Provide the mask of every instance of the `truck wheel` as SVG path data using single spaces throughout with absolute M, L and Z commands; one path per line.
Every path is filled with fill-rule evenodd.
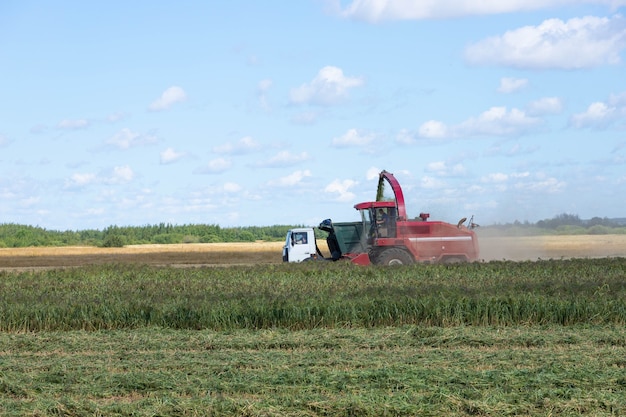
M 376 263 L 380 265 L 408 265 L 414 263 L 413 258 L 405 251 L 401 249 L 396 248 L 392 248 L 384 251 L 378 255 L 376 259 Z

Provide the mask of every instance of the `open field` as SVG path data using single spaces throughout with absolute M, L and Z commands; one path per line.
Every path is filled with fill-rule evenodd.
M 626 416 L 626 262 L 624 237 L 603 235 L 481 240 L 485 262 L 453 265 L 416 265 L 396 267 L 362 267 L 346 263 L 281 264 L 279 243 L 137 246 L 115 249 L 81 248 L 0 249 L 0 416 L 332 416 L 563 416 Z
M 283 242 L 255 242 L 253 243 L 223 243 L 127 246 L 123 248 L 63 247 L 0 248 L 0 269 L 66 267 L 112 263 L 136 263 L 152 265 L 194 266 L 207 265 L 244 265 L 273 264 L 282 262 L 281 253 Z M 571 258 L 626 257 L 626 235 L 554 235 L 531 237 L 479 237 L 482 259 L 486 261 L 497 260 L 526 260 Z M 326 257 L 328 254 L 325 242 L 321 241 L 317 243 Z
M 356 416 L 370 417 L 391 416 L 626 416 L 626 347 L 623 327 L 588 326 L 510 327 L 458 327 L 452 328 L 405 326 L 367 329 L 359 328 L 317 329 L 302 331 L 275 329 L 257 331 L 243 330 L 227 332 L 156 329 L 141 329 L 130 331 L 65 332 L 10 334 L 0 333 L 0 414 L 5 417 L 34 416 Z

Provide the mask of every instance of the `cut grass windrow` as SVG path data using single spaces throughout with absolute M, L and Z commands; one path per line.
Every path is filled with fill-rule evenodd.
M 77 330 L 126 329 L 153 326 L 176 329 L 267 329 L 276 328 L 299 329 L 412 325 L 441 326 L 471 325 L 476 326 L 546 325 L 601 324 L 626 324 L 626 258 L 605 258 L 600 259 L 551 260 L 534 262 L 496 262 L 455 265 L 415 265 L 396 268 L 362 267 L 341 263 L 314 263 L 298 265 L 265 265 L 246 267 L 182 269 L 132 265 L 104 265 L 71 269 L 16 273 L 0 272 L 0 331 L 17 332 Z
M 625 331 L 623 326 L 548 326 L 482 327 L 467 326 L 449 327 L 404 326 L 400 327 L 318 329 L 295 331 L 281 329 L 216 332 L 146 328 L 131 330 L 76 331 L 12 334 L 0 333 L 0 413 L 3 417 L 24 416 L 359 416 L 367 417 L 392 416 L 622 416 L 626 414 Z

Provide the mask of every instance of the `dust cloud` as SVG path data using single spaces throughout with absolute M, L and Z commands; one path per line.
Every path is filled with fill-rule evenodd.
M 485 261 L 506 260 L 518 261 L 547 259 L 589 258 L 612 257 L 626 257 L 626 235 L 560 235 L 538 236 L 522 236 L 518 237 L 508 236 L 496 236 L 492 235 L 482 236 L 477 232 L 480 251 L 480 259 Z

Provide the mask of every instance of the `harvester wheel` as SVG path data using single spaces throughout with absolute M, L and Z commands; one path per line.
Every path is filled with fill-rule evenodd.
M 391 248 L 386 250 L 385 250 L 378 255 L 376 259 L 376 263 L 380 265 L 407 265 L 415 263 L 413 259 L 406 251 L 396 248 Z

